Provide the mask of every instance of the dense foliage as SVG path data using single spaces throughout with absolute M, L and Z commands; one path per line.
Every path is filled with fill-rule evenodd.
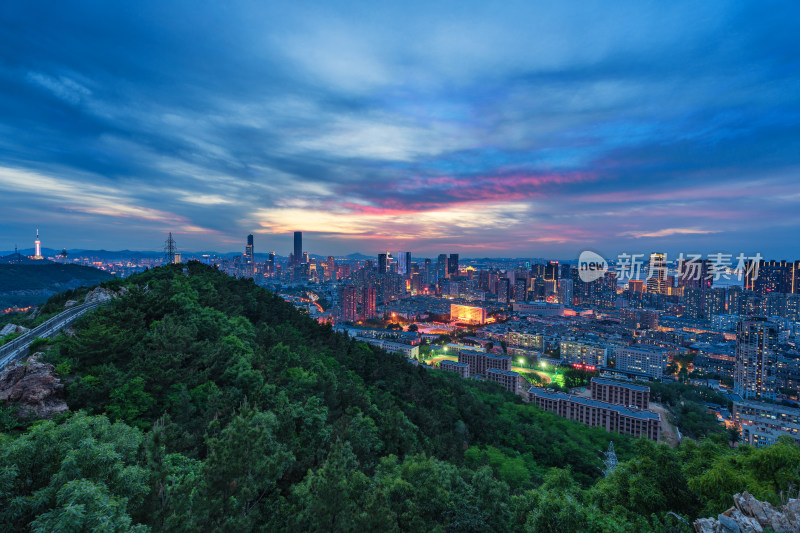
M 99 269 L 78 265 L 46 262 L 39 264 L 0 264 L 0 309 L 13 306 L 23 307 L 30 305 L 36 305 L 47 300 L 49 296 L 66 290 L 84 286 L 90 286 L 111 279 L 112 275 Z
M 412 365 L 402 357 L 354 341 L 310 320 L 272 293 L 192 262 L 186 276 L 178 266 L 159 268 L 109 285 L 128 285 L 129 294 L 83 320 L 75 336 L 58 338 L 46 356 L 67 374 L 67 400 L 74 414 L 0 436 L 0 526 L 11 530 L 58 531 L 280 531 L 689 531 L 684 519 L 728 508 L 733 493 L 744 489 L 776 503 L 800 478 L 800 448 L 789 442 L 761 451 L 708 440 L 674 449 L 579 425 L 542 411 L 494 385 Z M 602 479 L 601 453 L 612 438 L 622 463 L 613 474 Z

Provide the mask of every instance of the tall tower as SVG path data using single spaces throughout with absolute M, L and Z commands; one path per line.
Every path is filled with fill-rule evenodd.
M 296 264 L 301 263 L 302 259 L 302 231 L 294 231 L 294 245 L 293 259 Z
M 388 265 L 389 259 L 388 261 L 389 254 L 388 252 L 384 253 L 378 254 L 378 274 L 385 274 L 388 270 Z
M 164 249 L 164 264 L 173 264 L 181 261 L 177 260 L 178 256 L 177 247 L 174 239 L 171 232 L 169 232 L 168 238 L 165 242 Z
M 36 233 L 36 238 L 34 244 L 34 259 L 39 260 L 43 259 L 43 256 L 41 254 L 41 242 L 39 236 L 39 232 L 38 227 Z
M 741 321 L 737 326 L 737 337 L 735 357 L 734 386 L 734 392 L 745 398 L 775 399 L 777 363 L 776 345 L 778 332 L 775 324 L 762 317 L 752 317 Z
M 358 317 L 357 311 L 358 291 L 357 286 L 349 285 L 344 287 L 342 293 L 342 319 L 346 321 L 356 321 Z
M 448 277 L 453 277 L 458 275 L 459 271 L 459 254 L 450 254 L 447 266 L 449 271 L 447 271 Z

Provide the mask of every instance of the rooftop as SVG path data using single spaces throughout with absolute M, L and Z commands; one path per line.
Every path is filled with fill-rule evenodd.
M 618 381 L 605 378 L 595 377 L 591 381 L 606 385 L 611 385 L 624 387 L 633 390 L 644 392 L 649 392 L 649 387 L 633 384 L 631 383 Z
M 550 392 L 537 387 L 530 387 L 529 393 L 535 395 L 556 400 L 563 400 L 590 406 L 595 407 L 603 408 L 615 411 L 625 416 L 647 420 L 659 420 L 658 414 L 644 410 L 632 410 L 623 406 L 611 404 L 578 396 L 574 396 L 561 392 Z
M 455 361 L 447 360 L 443 360 L 439 362 L 440 366 L 445 365 L 455 366 L 462 367 L 466 367 L 470 366 L 466 363 L 463 363 Z
M 499 370 L 501 369 L 488 369 L 487 372 L 509 376 L 519 376 L 518 372 Z

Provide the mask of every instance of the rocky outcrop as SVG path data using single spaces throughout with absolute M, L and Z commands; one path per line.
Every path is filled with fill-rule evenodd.
M 84 300 L 85 303 L 106 302 L 112 299 L 123 296 L 129 292 L 126 287 L 122 287 L 116 292 L 106 288 L 101 287 L 97 287 L 89 291 Z
M 733 497 L 735 506 L 714 518 L 697 519 L 694 523 L 696 533 L 761 533 L 768 529 L 778 533 L 800 533 L 800 499 L 791 499 L 779 510 L 767 502 L 761 502 L 746 491 Z
M 18 408 L 18 416 L 25 418 L 50 418 L 54 415 L 67 411 L 68 407 L 64 399 L 64 387 L 60 379 L 55 372 L 53 365 L 40 362 L 37 357 L 41 354 L 36 354 L 27 359 L 26 363 L 20 364 L 13 363 L 7 366 L 0 376 L 0 399 Z
M 75 300 L 67 300 L 64 305 L 64 308 L 67 309 L 72 307 L 78 304 L 79 303 Z
M 6 324 L 0 331 L 0 338 L 4 337 L 11 334 L 18 333 L 22 334 L 30 330 L 29 329 L 18 325 L 12 324 Z
M 97 287 L 88 292 L 85 298 L 85 303 L 107 302 L 116 297 L 115 292 L 105 288 L 101 287 Z

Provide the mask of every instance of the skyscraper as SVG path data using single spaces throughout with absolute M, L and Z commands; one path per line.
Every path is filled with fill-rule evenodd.
M 411 252 L 399 252 L 398 265 L 398 274 L 399 274 L 405 277 L 409 277 L 411 273 Z
M 737 326 L 737 337 L 735 357 L 734 384 L 734 392 L 745 398 L 769 399 L 774 401 L 776 385 L 777 359 L 776 347 L 778 334 L 777 326 L 762 317 L 750 317 L 739 322 Z
M 388 270 L 388 259 L 389 255 L 387 251 L 386 253 L 382 253 L 378 254 L 378 274 L 380 275 L 385 274 Z
M 247 242 L 245 254 L 246 256 L 246 261 L 248 265 L 254 265 L 254 238 L 252 234 L 249 234 L 247 238 Z
M 522 278 L 515 280 L 514 289 L 514 298 L 515 302 L 524 302 L 527 300 L 528 284 L 528 280 L 525 278 Z
M 457 276 L 459 272 L 459 254 L 450 254 L 448 261 L 448 277 Z
M 437 276 L 437 281 L 445 279 L 447 276 L 447 254 L 439 254 L 437 261 L 437 270 L 436 268 Z
M 295 264 L 299 264 L 302 260 L 302 232 L 297 230 L 294 234 L 294 243 L 293 260 Z
M 570 279 L 563 279 L 563 278 L 558 281 L 558 289 L 559 293 L 558 297 L 559 303 L 568 306 L 573 306 L 573 281 Z
M 657 253 L 653 252 L 650 256 L 648 267 L 648 273 L 647 288 L 648 292 L 659 293 L 666 293 L 666 274 L 667 272 L 666 257 L 665 253 Z
M 269 253 L 267 266 L 268 272 L 270 275 L 274 276 L 275 272 L 275 253 L 274 251 Z

